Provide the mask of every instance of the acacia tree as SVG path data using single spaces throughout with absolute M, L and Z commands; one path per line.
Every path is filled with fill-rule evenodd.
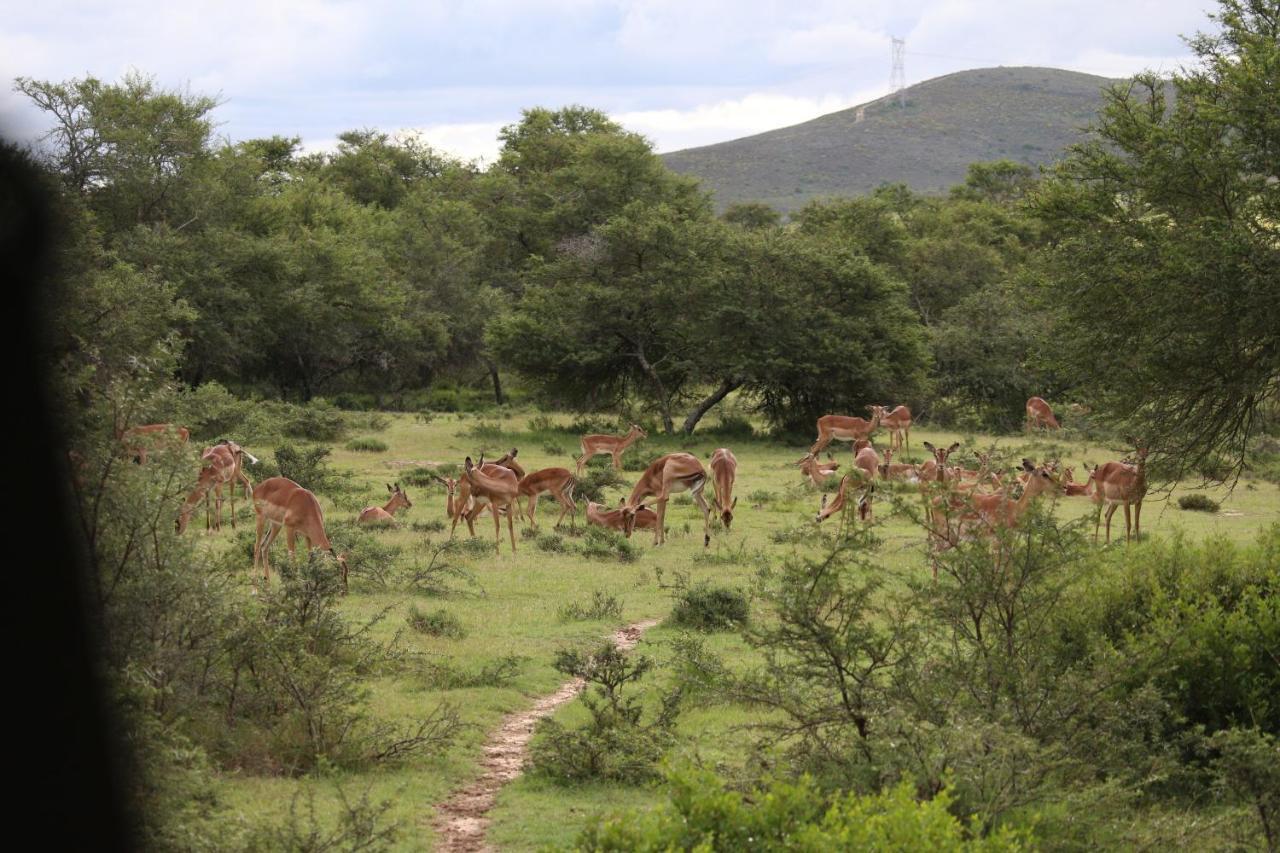
M 1060 319 L 1053 352 L 1045 354 L 1092 389 L 1096 408 L 1170 456 L 1178 473 L 1203 469 L 1210 458 L 1224 453 L 1239 472 L 1248 440 L 1260 430 L 1260 416 L 1280 395 L 1280 178 L 1280 4 L 1272 0 L 1222 0 L 1215 18 L 1222 31 L 1189 40 L 1200 63 L 1166 82 L 1149 73 L 1110 88 L 1091 141 L 1078 146 L 1036 197 L 1036 205 L 1056 243 L 1044 256 L 1048 283 L 1042 295 Z

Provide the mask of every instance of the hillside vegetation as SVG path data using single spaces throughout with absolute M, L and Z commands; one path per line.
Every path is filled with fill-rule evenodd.
M 963 180 L 969 163 L 1004 158 L 1034 166 L 1055 161 L 1067 145 L 1082 140 L 1082 128 L 1094 118 L 1103 101 L 1101 88 L 1112 82 L 1106 78 L 1064 70 L 1034 67 L 999 68 L 964 71 L 926 81 L 907 88 L 905 108 L 892 96 L 795 125 L 736 140 L 662 155 L 669 169 L 698 178 L 714 193 L 716 205 L 722 209 L 736 202 L 762 201 L 782 210 L 794 210 L 815 197 L 866 194 L 883 183 L 903 183 L 920 193 L 941 193 Z

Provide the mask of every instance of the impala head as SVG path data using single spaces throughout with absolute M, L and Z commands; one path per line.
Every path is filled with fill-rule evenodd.
M 828 500 L 827 495 L 823 494 L 821 499 L 819 513 L 815 515 L 814 522 L 819 524 L 825 516 L 825 512 Z
M 343 594 L 346 595 L 348 590 L 348 583 L 349 567 L 345 554 L 339 554 L 332 546 L 328 551 L 335 559 L 341 571 L 341 576 L 343 587 Z
M 1025 458 L 1022 461 L 1022 469 L 1027 475 L 1025 486 L 1026 494 L 1033 496 L 1049 491 L 1063 492 L 1064 488 L 1059 479 L 1047 465 L 1036 466 L 1029 460 Z
M 857 513 L 859 520 L 866 521 L 869 517 L 871 509 L 872 497 L 874 490 L 874 481 L 868 484 L 868 486 L 859 500 L 857 507 Z
M 949 456 L 961 447 L 960 442 L 956 442 L 944 449 L 938 448 L 927 441 L 923 444 L 933 456 L 937 467 L 938 479 L 943 480 L 946 469 L 946 463 Z
M 872 447 L 872 442 L 868 439 L 856 439 L 851 450 L 855 455 L 862 450 L 868 448 Z
M 641 439 L 647 438 L 647 434 L 638 424 L 631 423 L 628 435 L 633 435 Z
M 890 448 L 885 450 L 883 460 L 880 466 L 880 473 L 882 477 L 887 477 L 892 458 L 894 452 L 892 448 Z
M 411 508 L 412 504 L 406 493 L 402 489 L 401 485 L 397 482 L 394 487 L 390 484 L 386 484 L 391 497 L 387 507 L 387 511 L 394 513 L 397 508 Z
M 626 538 L 630 538 L 634 530 L 636 519 L 636 515 L 639 507 L 634 507 L 624 503 L 620 508 L 623 525 L 623 533 Z
M 718 498 L 712 498 L 712 505 L 719 514 L 726 531 L 730 529 L 733 518 L 733 510 L 735 509 L 738 498 L 735 496 L 727 510 L 720 505 Z
M 458 483 L 458 480 L 451 478 L 444 478 L 437 475 L 433 475 L 433 478 L 442 484 L 446 489 L 448 497 L 452 497 L 455 496 Z

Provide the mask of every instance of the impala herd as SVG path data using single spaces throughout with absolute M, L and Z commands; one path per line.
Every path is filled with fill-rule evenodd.
M 817 457 L 834 440 L 852 442 L 853 460 L 830 501 L 824 492 L 815 523 L 841 512 L 856 495 L 856 518 L 870 522 L 876 481 L 899 481 L 919 486 L 925 502 L 927 536 L 937 575 L 936 555 L 964 541 L 982 538 L 1015 525 L 1036 498 L 1043 494 L 1088 497 L 1098 506 L 1095 541 L 1105 512 L 1107 543 L 1113 514 L 1124 506 L 1127 542 L 1132 534 L 1140 537 L 1141 505 L 1146 492 L 1146 448 L 1130 439 L 1136 450 L 1136 461 L 1112 461 L 1089 469 L 1086 483 L 1075 483 L 1072 468 L 1059 469 L 1057 463 L 1037 465 L 1025 458 L 1013 477 L 991 470 L 989 457 L 979 453 L 977 470 L 948 464 L 959 443 L 941 449 L 924 441 L 929 457 L 920 464 L 892 461 L 895 452 L 909 450 L 910 409 L 871 405 L 869 419 L 830 414 L 817 419 L 817 440 L 796 464 L 806 481 L 821 492 L 840 466 L 838 462 Z M 475 519 L 487 509 L 494 520 L 495 546 L 501 549 L 501 519 L 505 516 L 513 554 L 516 549 L 515 518 L 520 514 L 536 529 L 537 499 L 546 492 L 562 507 L 556 526 L 568 515 L 575 526 L 578 511 L 572 493 L 589 459 L 607 453 L 618 471 L 623 451 L 648 435 L 634 423 L 622 436 L 595 434 L 582 436 L 575 471 L 555 466 L 527 473 L 517 460 L 516 448 L 492 462 L 465 458 L 460 478 L 434 476 L 445 488 L 451 538 L 462 519 L 473 537 Z M 315 494 L 286 477 L 272 477 L 253 486 L 244 470 L 244 460 L 259 461 L 236 442 L 224 439 L 203 451 L 197 483 L 181 506 L 175 528 L 183 533 L 198 505 L 205 502 L 206 531 L 220 530 L 224 486 L 231 501 L 231 524 L 235 528 L 235 488 L 239 483 L 246 498 L 251 496 L 257 522 L 253 567 L 262 566 L 264 581 L 269 581 L 269 550 L 282 529 L 292 558 L 298 535 L 337 558 L 345 593 L 349 567 L 327 537 L 321 508 Z M 629 538 L 636 529 L 653 530 L 655 546 L 665 543 L 666 508 L 673 494 L 687 491 L 703 516 L 704 548 L 710 545 L 713 509 L 726 532 L 734 518 L 737 458 L 723 446 L 710 454 L 709 471 L 689 452 L 668 453 L 651 461 L 626 498 L 613 510 L 591 501 L 586 504 L 586 523 L 617 530 Z M 145 464 L 149 444 L 187 445 L 190 432 L 170 424 L 150 424 L 115 431 L 125 455 Z M 414 506 L 398 482 L 387 486 L 389 498 L 385 505 L 365 507 L 356 518 L 359 524 L 394 524 L 396 511 Z M 1026 403 L 1027 429 L 1057 429 L 1060 425 L 1045 400 L 1033 396 Z M 889 434 L 883 458 L 870 439 L 879 428 Z M 714 492 L 709 505 L 704 492 L 709 482 Z M 80 475 L 72 454 L 74 480 Z

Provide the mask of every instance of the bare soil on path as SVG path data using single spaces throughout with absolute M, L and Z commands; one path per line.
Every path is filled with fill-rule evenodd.
M 585 686 L 582 679 L 576 678 L 566 682 L 554 692 L 538 699 L 529 709 L 508 715 L 486 741 L 479 776 L 455 792 L 435 809 L 436 850 L 445 853 L 472 853 L 494 850 L 484 841 L 490 814 L 500 789 L 520 775 L 528 757 L 528 748 L 537 722 L 577 696 Z M 658 624 L 660 620 L 652 619 L 631 624 L 613 633 L 610 638 L 619 649 L 629 650 L 637 644 L 643 632 Z

